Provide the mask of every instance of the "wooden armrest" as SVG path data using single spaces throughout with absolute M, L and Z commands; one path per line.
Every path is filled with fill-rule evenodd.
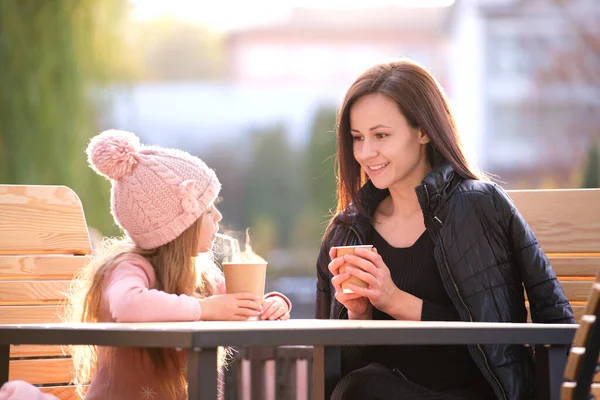
M 576 382 L 566 382 L 562 384 L 561 395 L 561 400 L 569 400 L 573 398 L 574 393 L 576 386 Z M 600 383 L 593 383 L 590 388 L 590 395 L 596 396 L 600 396 Z

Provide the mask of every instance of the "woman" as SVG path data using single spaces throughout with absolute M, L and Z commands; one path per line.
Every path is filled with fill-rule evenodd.
M 338 206 L 323 238 L 317 265 L 317 318 L 351 319 L 449 321 L 527 322 L 523 286 L 527 292 L 533 322 L 574 323 L 572 311 L 552 268 L 534 235 L 503 189 L 480 178 L 469 165 L 463 152 L 451 110 L 441 87 L 426 70 L 413 62 L 403 60 L 374 66 L 361 75 L 348 90 L 338 115 L 337 152 L 339 177 L 337 190 Z M 532 358 L 526 347 L 514 345 L 345 347 L 342 352 L 343 377 L 334 390 L 333 399 L 530 399 L 534 394 Z M 375 249 L 337 258 L 333 245 L 372 244 Z M 368 283 L 368 288 L 352 286 L 353 294 L 342 293 L 341 286 L 352 274 Z M 352 266 L 342 273 L 338 269 L 346 262 Z

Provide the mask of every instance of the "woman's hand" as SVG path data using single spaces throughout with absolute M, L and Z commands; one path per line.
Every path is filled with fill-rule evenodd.
M 237 321 L 248 320 L 249 317 L 254 317 L 260 315 L 261 309 L 261 299 L 253 293 L 236 293 L 234 294 L 223 294 L 210 296 L 199 300 L 201 308 L 201 320 L 218 320 L 223 321 L 232 320 Z
M 394 283 L 391 277 L 389 269 L 383 261 L 382 257 L 378 253 L 376 249 L 372 251 L 358 247 L 355 251 L 356 255 L 350 254 L 345 255 L 344 259 L 346 263 L 350 264 L 346 269 L 347 273 L 354 276 L 367 283 L 367 288 L 360 287 L 351 283 L 347 286 L 357 295 L 366 297 L 373 306 L 396 319 L 403 320 L 421 320 L 422 300 L 410 294 L 399 289 Z
M 341 286 L 342 283 L 347 280 L 350 276 L 349 272 L 340 273 L 339 268 L 346 263 L 343 257 L 336 258 L 337 253 L 335 248 L 331 248 L 329 254 L 332 260 L 329 264 L 328 269 L 334 276 L 331 281 L 335 289 L 335 298 L 348 309 L 349 319 L 372 319 L 372 309 L 368 298 L 362 296 L 356 293 L 343 293 Z
M 260 320 L 286 320 L 290 318 L 289 309 L 287 302 L 279 296 L 272 296 L 263 301 L 263 310 L 260 315 Z

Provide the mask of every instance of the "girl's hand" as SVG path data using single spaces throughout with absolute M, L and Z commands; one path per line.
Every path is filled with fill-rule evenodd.
M 336 249 L 332 248 L 329 253 L 332 260 L 328 265 L 329 270 L 334 276 L 331 281 L 336 291 L 335 296 L 336 300 L 346 307 L 349 313 L 349 319 L 372 319 L 372 308 L 369 299 L 358 293 L 343 293 L 341 286 L 342 283 L 348 279 L 351 275 L 347 272 L 339 274 L 339 268 L 346 263 L 344 257 L 337 258 Z
M 391 316 L 397 319 L 421 320 L 422 300 L 410 294 L 399 289 L 394 283 L 391 277 L 389 269 L 383 261 L 376 249 L 372 251 L 360 248 L 356 248 L 355 253 L 357 255 L 349 254 L 344 256 L 345 262 L 351 265 L 346 268 L 347 273 L 354 276 L 367 283 L 367 288 L 363 288 L 353 284 L 349 284 L 349 287 L 358 295 L 366 297 L 374 307 Z
M 260 315 L 261 307 L 261 299 L 257 296 L 251 293 L 237 293 L 233 294 L 223 294 L 210 296 L 199 300 L 201 307 L 201 320 L 218 320 L 222 321 L 229 320 L 239 321 L 246 320 L 251 317 Z
M 24 381 L 18 380 L 14 380 L 5 383 L 0 389 L 0 400 L 17 400 L 21 399 L 36 400 L 58 400 L 58 398 L 52 395 L 41 392 L 38 388 Z
M 266 299 L 263 303 L 263 310 L 260 315 L 260 320 L 286 320 L 290 318 L 289 310 L 288 305 L 281 297 L 277 296 L 273 296 Z

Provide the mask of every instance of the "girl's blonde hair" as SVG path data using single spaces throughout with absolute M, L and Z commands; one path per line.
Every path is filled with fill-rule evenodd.
M 103 322 L 98 320 L 102 297 L 104 278 L 121 258 L 129 254 L 136 254 L 145 258 L 152 266 L 156 275 L 155 289 L 171 294 L 193 296 L 200 299 L 217 293 L 217 279 L 221 272 L 216 266 L 210 253 L 206 255 L 206 262 L 196 262 L 201 222 L 201 217 L 173 241 L 155 249 L 147 250 L 140 249 L 129 238 L 111 239 L 105 241 L 94 260 L 81 270 L 73 281 L 69 293 L 64 319 L 68 322 Z M 175 349 L 139 348 L 139 355 L 149 359 L 161 377 L 173 376 L 166 371 L 177 371 L 178 380 L 166 379 L 158 382 L 158 386 L 173 398 L 179 393 L 185 393 L 187 389 L 185 370 Z M 69 346 L 68 351 L 72 356 L 74 365 L 74 382 L 77 386 L 79 395 L 83 398 L 84 386 L 90 383 L 97 368 L 98 355 L 96 346 Z

